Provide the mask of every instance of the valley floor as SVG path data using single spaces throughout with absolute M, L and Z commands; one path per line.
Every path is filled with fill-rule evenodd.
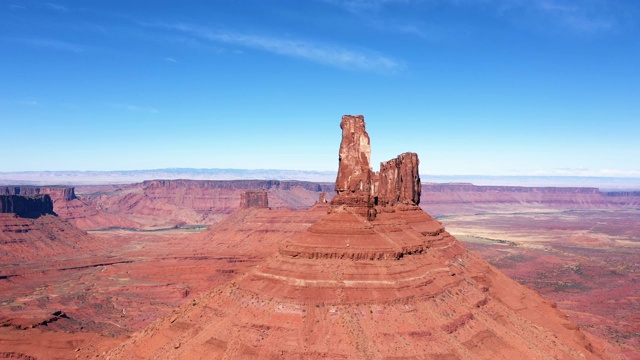
M 277 244 L 260 244 L 260 235 L 280 225 L 265 223 L 250 224 L 249 244 L 239 239 L 229 239 L 209 245 L 203 233 L 214 231 L 223 239 L 225 228 L 218 225 L 199 233 L 193 229 L 176 229 L 152 232 L 118 231 L 91 232 L 92 238 L 109 246 L 105 253 L 50 260 L 2 265 L 0 273 L 0 358 L 19 358 L 23 355 L 43 359 L 93 358 L 181 305 L 195 300 L 199 294 L 217 287 L 250 268 L 275 251 Z M 449 214 L 438 218 L 452 234 L 509 276 L 553 301 L 585 330 L 608 341 L 613 351 L 629 359 L 637 359 L 640 350 L 640 210 L 536 211 L 502 211 L 465 215 Z M 321 214 L 280 210 L 292 226 L 282 233 L 281 241 L 292 234 L 303 231 Z M 228 220 L 242 224 L 243 218 Z
M 631 359 L 640 358 L 640 265 L 640 210 L 625 210 L 537 211 L 483 213 L 472 215 L 450 215 L 439 218 L 447 229 L 467 246 L 513 279 L 537 291 L 546 298 L 553 301 L 585 330 L 608 341 L 619 351 Z

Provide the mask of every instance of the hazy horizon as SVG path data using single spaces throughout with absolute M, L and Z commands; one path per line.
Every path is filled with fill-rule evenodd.
M 164 169 L 129 170 L 113 171 L 42 171 L 0 172 L 0 185 L 80 185 L 125 184 L 141 182 L 147 180 L 176 180 L 180 179 L 193 180 L 257 180 L 304 181 L 330 183 L 335 181 L 336 171 L 315 171 L 272 169 L 215 169 L 169 168 Z M 640 177 L 551 176 L 501 176 L 476 174 L 462 175 L 429 174 L 420 172 L 420 176 L 423 184 L 432 183 L 471 183 L 475 185 L 500 186 L 555 187 L 587 187 L 598 188 L 604 191 L 609 190 L 640 190 Z
M 422 174 L 485 174 L 489 176 L 543 176 L 640 177 L 640 101 L 640 3 L 633 1 L 504 0 L 476 1 L 363 0 L 257 1 L 182 2 L 166 0 L 147 5 L 128 1 L 90 2 L 66 0 L 49 2 L 27 1 L 0 3 L 0 43 L 10 56 L 0 57 L 3 72 L 0 88 L 0 122 L 6 133 L 2 144 L 13 155 L 4 157 L 0 172 L 41 171 L 102 171 L 179 168 L 221 168 L 335 171 L 341 132 L 338 125 L 343 114 L 364 114 L 372 146 L 372 166 L 409 150 L 419 154 Z

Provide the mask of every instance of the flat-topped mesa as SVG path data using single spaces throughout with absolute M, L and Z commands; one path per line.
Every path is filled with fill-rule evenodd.
M 40 194 L 36 195 L 0 195 L 0 213 L 12 213 L 24 218 L 36 218 L 48 214 L 55 215 L 53 208 L 53 202 L 51 198 L 48 194 Z
M 396 158 L 380 164 L 380 171 L 377 175 L 378 180 L 377 191 L 377 204 L 383 206 L 393 206 L 398 204 L 411 205 L 419 205 L 421 193 L 421 183 L 418 170 L 419 162 L 417 153 L 407 152 L 400 155 Z
M 37 186 L 19 185 L 17 186 L 0 186 L 0 195 L 28 195 L 48 194 L 54 202 L 61 201 L 70 201 L 76 199 L 75 191 L 74 187 L 64 186 Z
M 351 115 L 343 115 L 340 126 L 342 130 L 342 138 L 339 151 L 339 167 L 337 176 L 335 189 L 337 194 L 332 201 L 332 205 L 343 205 L 361 207 L 369 207 L 373 205 L 372 194 L 372 171 L 370 167 L 370 158 L 371 154 L 370 139 L 365 129 L 364 117 L 360 115 L 355 116 Z
M 268 208 L 268 198 L 267 191 L 261 190 L 248 190 L 241 193 L 240 208 Z

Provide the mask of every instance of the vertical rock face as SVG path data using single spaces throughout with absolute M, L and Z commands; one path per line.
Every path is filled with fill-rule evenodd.
M 39 186 L 4 186 L 0 188 L 0 194 L 7 195 L 28 195 L 48 194 L 54 202 L 62 200 L 63 201 L 70 201 L 76 199 L 75 190 L 73 187 L 61 186 L 47 186 L 43 187 Z
M 416 153 L 407 152 L 400 155 L 396 158 L 380 164 L 378 192 L 378 204 L 384 206 L 392 206 L 397 204 L 414 205 L 418 205 L 420 201 L 421 189 L 421 183 L 418 171 L 419 161 Z
M 366 206 L 370 204 L 371 200 L 371 184 L 372 172 L 370 166 L 370 158 L 371 154 L 370 139 L 365 129 L 364 117 L 361 115 L 354 116 L 350 115 L 344 115 L 342 119 L 340 126 L 342 130 L 342 138 L 339 151 L 339 164 L 338 173 L 336 181 L 336 190 L 337 194 L 332 203 L 356 206 Z
M 53 211 L 53 202 L 49 195 L 42 194 L 38 195 L 27 196 L 19 195 L 0 195 L 0 213 L 14 213 L 19 216 L 25 218 L 37 218 L 46 214 L 55 214 Z
M 365 129 L 364 117 L 360 115 L 356 116 L 344 115 L 341 122 L 342 136 L 340 147 L 339 166 L 336 187 L 337 196 L 331 201 L 332 205 L 342 205 L 357 208 L 356 212 L 367 216 L 370 221 L 374 219 L 378 210 L 375 206 L 416 205 L 420 203 L 421 185 L 418 168 L 419 162 L 417 154 L 408 152 L 386 162 L 381 163 L 380 172 L 375 174 L 370 167 L 371 150 L 369 137 Z
M 241 193 L 240 208 L 268 208 L 268 199 L 267 192 L 263 190 L 248 190 Z

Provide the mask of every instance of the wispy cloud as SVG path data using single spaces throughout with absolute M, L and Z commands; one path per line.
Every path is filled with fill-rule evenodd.
M 16 104 L 27 106 L 33 107 L 34 106 L 38 106 L 38 102 L 34 100 L 20 100 L 15 102 L 18 103 Z
M 614 28 L 616 24 L 610 8 L 605 4 L 599 1 L 589 0 L 580 2 L 559 0 L 537 0 L 531 2 L 531 5 L 543 15 L 563 26 L 577 32 L 590 33 L 608 31 Z
M 116 109 L 128 111 L 129 112 L 140 113 L 157 114 L 161 112 L 156 109 L 157 108 L 151 107 L 147 107 L 129 104 L 117 103 L 111 103 L 110 105 L 114 108 Z
M 422 2 L 424 1 L 410 0 L 321 0 L 330 4 L 341 7 L 344 9 L 353 13 L 358 13 L 376 11 L 382 10 L 385 6 L 393 4 L 405 4 L 418 2 Z
M 417 10 L 426 8 L 445 7 L 486 7 L 493 8 L 497 14 L 505 15 L 517 22 L 522 21 L 532 24 L 550 24 L 575 33 L 600 33 L 610 31 L 618 25 L 618 20 L 622 17 L 621 10 L 622 5 L 606 0 L 583 0 L 579 1 L 571 0 L 317 0 L 322 2 L 336 6 L 367 20 L 369 24 L 375 25 L 385 18 L 390 25 L 388 30 L 398 32 L 404 32 L 422 36 L 427 33 L 422 27 L 411 26 L 404 28 L 400 26 L 393 26 L 393 22 L 388 22 L 392 17 L 388 10 L 392 7 L 413 7 Z M 403 22 L 407 24 L 414 22 L 418 19 L 402 17 Z M 372 18 L 378 20 L 372 22 Z
M 59 4 L 53 3 L 47 2 L 49 3 L 45 3 L 46 6 L 51 9 L 61 12 L 67 12 L 68 10 L 68 8 L 64 6 Z
M 85 50 L 81 46 L 76 44 L 67 42 L 49 39 L 35 38 L 21 38 L 17 39 L 13 39 L 13 40 L 27 44 L 36 47 L 49 48 L 57 50 L 69 51 L 77 53 L 81 53 Z
M 12 4 L 8 6 L 10 7 L 9 8 L 13 10 L 25 10 L 26 8 L 27 7 L 20 5 L 16 4 Z
M 180 24 L 176 25 L 166 25 L 164 27 L 210 41 L 259 50 L 285 56 L 302 59 L 318 63 L 342 68 L 382 72 L 395 72 L 404 68 L 403 64 L 392 58 L 372 51 L 362 49 L 358 50 L 345 48 L 340 46 L 313 42 L 306 40 L 291 39 L 287 37 L 275 37 L 243 33 L 226 30 L 215 30 L 205 27 Z
M 171 57 L 166 57 L 165 56 L 164 61 L 172 63 L 176 63 L 179 62 L 175 59 Z

